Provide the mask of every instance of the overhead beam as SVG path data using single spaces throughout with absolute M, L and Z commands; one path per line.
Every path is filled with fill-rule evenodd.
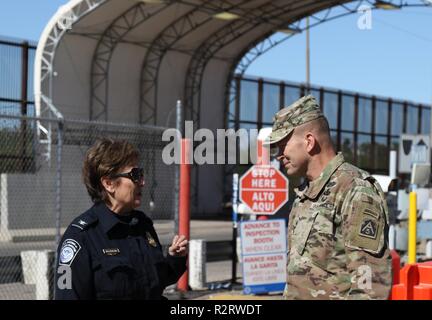
M 156 112 L 158 104 L 158 79 L 160 67 L 165 54 L 169 51 L 173 51 L 173 48 L 178 41 L 182 39 L 195 30 L 214 20 L 212 14 L 203 13 L 203 7 L 211 7 L 212 12 L 218 12 L 221 10 L 232 10 L 239 7 L 243 4 L 249 1 L 245 0 L 233 4 L 228 1 L 216 1 L 208 0 L 203 1 L 201 5 L 195 7 L 184 15 L 180 17 L 159 33 L 151 44 L 147 51 L 141 68 L 140 83 L 140 122 L 145 123 L 156 122 Z M 190 52 L 193 54 L 193 48 Z
M 143 2 L 140 2 L 130 8 L 117 17 L 108 27 L 103 34 L 98 43 L 93 56 L 91 66 L 90 108 L 89 116 L 90 120 L 99 120 L 108 121 L 108 108 L 109 70 L 113 53 L 116 47 L 123 38 L 132 30 L 163 11 L 174 2 L 170 1 L 163 5 L 156 6 L 152 5 L 147 5 Z

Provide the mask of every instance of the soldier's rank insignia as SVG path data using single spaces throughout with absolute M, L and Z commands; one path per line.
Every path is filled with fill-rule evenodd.
M 157 247 L 157 244 L 155 240 L 151 235 L 149 232 L 146 232 L 147 239 L 150 245 L 154 247 Z
M 362 223 L 360 229 L 359 235 L 365 237 L 373 239 L 375 239 L 377 235 L 377 223 L 373 220 L 369 219 L 365 219 Z

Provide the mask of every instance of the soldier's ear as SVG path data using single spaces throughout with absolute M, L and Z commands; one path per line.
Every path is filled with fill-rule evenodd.
M 311 132 L 307 132 L 309 133 L 306 133 L 305 138 L 306 150 L 308 153 L 312 152 L 312 151 L 315 147 L 317 142 L 316 138 Z

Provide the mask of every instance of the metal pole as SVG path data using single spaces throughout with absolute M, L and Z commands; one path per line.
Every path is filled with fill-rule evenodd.
M 430 110 L 430 125 L 429 129 L 430 133 L 430 144 L 432 144 L 432 103 L 431 101 Z M 432 155 L 430 159 L 432 160 Z M 428 151 L 431 153 L 431 150 Z
M 27 108 L 28 98 L 27 94 L 28 88 L 28 55 L 29 45 L 27 41 L 22 44 L 22 63 L 21 86 L 21 115 L 26 117 L 27 113 Z M 29 165 L 27 161 L 27 141 L 28 137 L 27 128 L 27 124 L 26 120 L 22 120 L 21 123 L 20 133 L 21 135 L 20 139 L 21 141 L 21 166 L 22 172 L 26 172 Z
M 268 144 L 264 144 L 264 140 L 262 140 L 258 138 L 257 141 L 257 164 L 259 165 L 263 165 L 268 166 L 271 164 L 270 159 L 270 153 L 269 146 Z
M 391 152 L 390 150 L 389 168 L 389 176 L 392 178 L 396 178 L 396 174 L 397 170 L 396 168 L 397 162 L 397 151 L 393 150 Z
M 236 269 L 237 263 L 237 229 L 238 225 L 237 221 L 238 219 L 237 215 L 238 193 L 238 174 L 233 174 L 232 187 L 232 220 L 233 224 L 232 243 L 232 273 L 231 282 L 232 284 L 236 283 L 237 273 L 237 267 Z
M 58 251 L 57 249 L 59 245 L 61 236 L 61 194 L 62 172 L 62 168 L 61 164 L 62 160 L 63 130 L 64 124 L 62 120 L 59 120 L 58 124 L 57 137 L 58 141 L 57 142 L 57 154 L 56 185 L 56 225 L 55 248 L 54 275 L 57 273 L 55 269 L 57 265 L 58 261 Z M 54 292 L 55 285 L 55 281 L 52 282 L 53 288 L 52 292 Z M 52 278 L 55 279 L 55 276 Z
M 310 91 L 310 38 L 309 21 L 309 17 L 307 17 L 306 20 L 306 83 L 307 88 L 306 90 L 308 94 Z
M 412 264 L 416 263 L 416 235 L 417 213 L 417 200 L 416 191 L 411 191 L 409 197 L 409 228 L 408 255 L 408 264 Z
M 257 165 L 264 165 L 269 166 L 270 164 L 270 157 L 269 146 L 264 144 L 265 139 L 261 140 L 259 137 L 257 140 L 257 148 L 258 156 L 257 154 L 258 161 Z M 264 215 L 257 215 L 257 220 L 269 220 L 268 216 Z

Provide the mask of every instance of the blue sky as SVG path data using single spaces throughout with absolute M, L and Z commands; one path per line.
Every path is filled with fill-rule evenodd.
M 372 11 L 372 30 L 361 30 L 356 26 L 359 15 L 355 14 L 319 25 L 311 30 L 311 82 L 314 84 L 360 92 L 409 100 L 426 103 L 432 103 L 432 31 L 432 7 L 426 8 L 406 8 L 395 11 Z M 59 7 L 68 0 L 0 0 L 0 35 L 12 38 L 37 40 L 49 20 Z M 305 81 L 305 33 L 295 36 L 257 59 L 247 70 L 247 74 L 268 78 L 301 82 Z
M 357 26 L 357 21 L 361 15 L 355 14 L 324 23 L 311 29 L 311 83 L 315 84 L 360 92 L 410 100 L 418 102 L 432 103 L 432 7 L 420 7 L 391 11 L 373 10 L 372 15 L 372 30 L 360 30 Z M 258 76 L 269 77 L 277 79 L 303 82 L 306 78 L 305 65 L 306 34 L 296 35 L 277 47 L 258 58 L 249 68 L 246 73 Z
M 33 40 L 37 41 L 45 26 L 61 5 L 65 4 L 69 0 L 0 0 L 0 35 L 15 38 Z

